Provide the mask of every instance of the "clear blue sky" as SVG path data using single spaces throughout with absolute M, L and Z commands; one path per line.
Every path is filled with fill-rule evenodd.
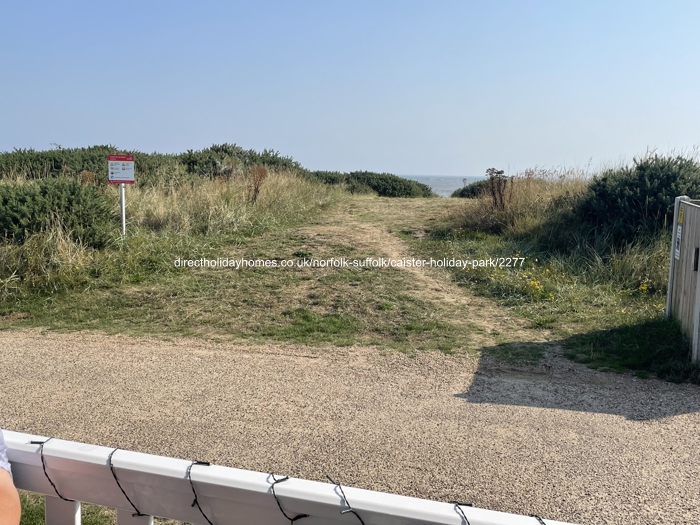
M 122 148 L 146 151 L 177 152 L 229 141 L 253 149 L 273 148 L 312 169 L 389 171 L 400 174 L 482 175 L 488 167 L 523 169 L 530 166 L 585 165 L 591 157 L 594 165 L 631 158 L 651 147 L 664 152 L 700 144 L 700 2 L 526 1 L 374 1 L 148 2 L 68 2 L 4 2 L 1 12 L 0 53 L 0 151 L 22 148 L 49 149 L 52 142 L 68 147 L 110 143 Z

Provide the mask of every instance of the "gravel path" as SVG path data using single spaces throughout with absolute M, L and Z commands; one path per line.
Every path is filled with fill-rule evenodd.
M 504 368 L 484 359 L 423 353 L 413 357 L 370 349 L 311 349 L 303 347 L 218 345 L 198 340 L 163 341 L 91 334 L 45 334 L 33 332 L 0 332 L 0 364 L 2 368 L 0 424 L 4 428 L 176 457 L 201 459 L 230 466 L 324 481 L 327 473 L 347 485 L 433 499 L 470 501 L 481 507 L 580 523 L 647 524 L 698 523 L 700 514 L 700 391 L 698 387 L 596 372 L 550 354 L 537 369 Z

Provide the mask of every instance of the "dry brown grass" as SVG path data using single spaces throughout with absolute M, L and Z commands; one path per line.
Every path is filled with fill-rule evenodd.
M 307 180 L 286 172 L 276 172 L 253 168 L 249 177 L 205 179 L 195 183 L 175 183 L 163 182 L 150 187 L 137 187 L 130 189 L 127 199 L 127 217 L 132 224 L 157 231 L 165 230 L 201 234 L 229 234 L 253 227 L 267 227 L 297 219 L 312 206 L 329 202 L 338 196 L 337 190 Z
M 92 184 L 96 183 L 97 179 L 96 173 L 84 170 L 79 173 L 78 177 L 79 181 L 83 184 Z
M 252 168 L 248 176 L 248 200 L 253 203 L 257 202 L 264 180 L 268 177 L 268 170 L 263 166 L 258 165 Z
M 200 256 L 245 237 L 256 236 L 266 231 L 305 221 L 312 215 L 341 197 L 340 190 L 284 172 L 270 172 L 258 190 L 256 202 L 249 201 L 246 177 L 220 179 L 178 180 L 176 176 L 153 186 L 133 186 L 127 189 L 127 240 L 121 241 L 118 224 L 114 223 L 114 242 L 108 249 L 98 250 L 87 247 L 72 239 L 70 233 L 58 222 L 45 231 L 31 235 L 22 245 L 0 240 L 0 302 L 76 288 L 84 290 L 95 286 L 111 286 L 120 281 L 149 279 L 151 275 L 170 271 L 173 258 L 186 254 Z M 119 189 L 111 186 L 104 189 L 117 211 L 119 204 Z
M 578 169 L 561 169 L 549 170 L 535 167 L 508 178 L 498 195 L 493 196 L 492 191 L 487 191 L 474 200 L 470 200 L 459 217 L 462 227 L 468 230 L 489 232 L 520 236 L 530 232 L 547 218 L 561 212 L 562 208 L 570 206 L 574 199 L 585 190 L 589 177 L 586 171 Z

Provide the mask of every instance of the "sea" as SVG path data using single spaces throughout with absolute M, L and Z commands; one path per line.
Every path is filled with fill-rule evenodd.
M 416 181 L 427 185 L 437 194 L 442 197 L 448 197 L 456 190 L 468 184 L 478 180 L 482 180 L 486 177 L 472 176 L 468 177 L 452 176 L 428 175 L 399 175 L 400 177 Z

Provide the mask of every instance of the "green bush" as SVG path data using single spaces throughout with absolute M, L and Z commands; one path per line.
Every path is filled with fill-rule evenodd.
M 134 156 L 135 162 L 136 184 L 140 186 L 153 186 L 163 181 L 189 183 L 202 178 L 229 178 L 245 174 L 254 166 L 263 166 L 269 169 L 302 175 L 333 185 L 344 184 L 351 193 L 376 193 L 381 196 L 396 197 L 429 197 L 434 195 L 429 186 L 391 174 L 361 171 L 349 173 L 322 171 L 311 172 L 302 167 L 300 163 L 273 150 L 266 149 L 261 152 L 246 150 L 235 144 L 224 143 L 199 150 L 191 150 L 178 154 L 164 154 L 122 150 L 111 145 L 100 145 L 83 148 L 63 148 L 59 146 L 52 150 L 38 151 L 31 149 L 16 149 L 11 152 L 0 152 L 0 179 L 27 179 L 32 180 L 61 177 L 69 177 L 80 181 L 82 172 L 89 172 L 90 178 L 102 185 L 108 184 L 107 169 L 107 155 L 112 154 L 126 154 Z
M 179 170 L 193 177 L 211 177 L 236 175 L 255 165 L 262 165 L 270 168 L 291 171 L 303 171 L 301 165 L 290 157 L 286 157 L 273 150 L 266 150 L 259 152 L 244 149 L 234 144 L 216 145 L 197 151 L 190 150 L 180 154 L 147 153 L 123 150 L 111 145 L 100 145 L 83 148 L 64 148 L 58 147 L 52 150 L 38 151 L 31 149 L 16 149 L 11 152 L 0 152 L 0 178 L 13 178 L 38 179 L 58 177 L 78 177 L 81 172 L 87 171 L 95 174 L 97 183 L 107 184 L 107 155 L 112 154 L 126 154 L 134 156 L 137 185 L 152 185 L 166 178 L 171 179 Z
M 379 173 L 363 171 L 346 173 L 323 171 L 310 172 L 310 176 L 327 184 L 345 184 L 349 192 L 356 194 L 375 192 L 378 196 L 391 197 L 431 197 L 435 196 L 430 187 L 424 184 L 387 173 Z
M 347 181 L 347 174 L 342 172 L 334 171 L 314 171 L 307 174 L 312 178 L 317 180 L 325 184 L 334 185 L 344 183 Z
M 86 171 L 96 174 L 96 183 L 107 184 L 107 155 L 112 154 L 127 154 L 134 155 L 137 178 L 137 184 L 150 183 L 157 179 L 163 170 L 175 168 L 179 161 L 178 156 L 158 153 L 149 154 L 122 150 L 111 145 L 98 145 L 85 148 L 59 148 L 43 151 L 38 151 L 31 149 L 16 149 L 11 152 L 0 152 L 0 179 L 7 178 L 39 179 L 61 177 L 71 177 L 78 178 L 81 172 Z
M 260 153 L 253 150 L 246 150 L 235 144 L 225 144 L 218 145 L 214 144 L 209 148 L 196 151 L 190 150 L 177 156 L 179 162 L 185 166 L 188 172 L 196 175 L 212 177 L 225 177 L 234 176 L 244 170 L 258 165 L 292 172 L 303 171 L 302 166 L 292 158 L 280 155 L 277 151 L 265 149 Z
M 435 196 L 429 186 L 412 180 L 402 178 L 392 174 L 362 171 L 348 173 L 348 179 L 357 184 L 363 185 L 368 187 L 375 191 L 379 196 L 392 197 L 430 197 Z
M 639 160 L 635 159 L 633 166 L 607 170 L 601 175 L 594 178 L 578 207 L 578 218 L 598 230 L 604 230 L 617 241 L 630 241 L 642 234 L 655 233 L 672 224 L 675 196 L 687 195 L 694 199 L 700 197 L 700 164 L 693 160 L 679 156 L 674 157 L 653 155 Z
M 485 179 L 481 180 L 478 180 L 467 185 L 454 191 L 451 195 L 451 197 L 456 198 L 477 198 L 483 193 L 489 190 L 490 184 L 489 179 Z
M 73 239 L 96 248 L 105 247 L 116 228 L 115 214 L 109 201 L 92 185 L 81 185 L 75 180 L 64 178 L 53 178 L 24 183 L 16 183 L 0 184 L 0 235 L 11 242 L 23 243 L 30 234 L 48 230 L 56 226 L 62 226 L 68 231 Z

